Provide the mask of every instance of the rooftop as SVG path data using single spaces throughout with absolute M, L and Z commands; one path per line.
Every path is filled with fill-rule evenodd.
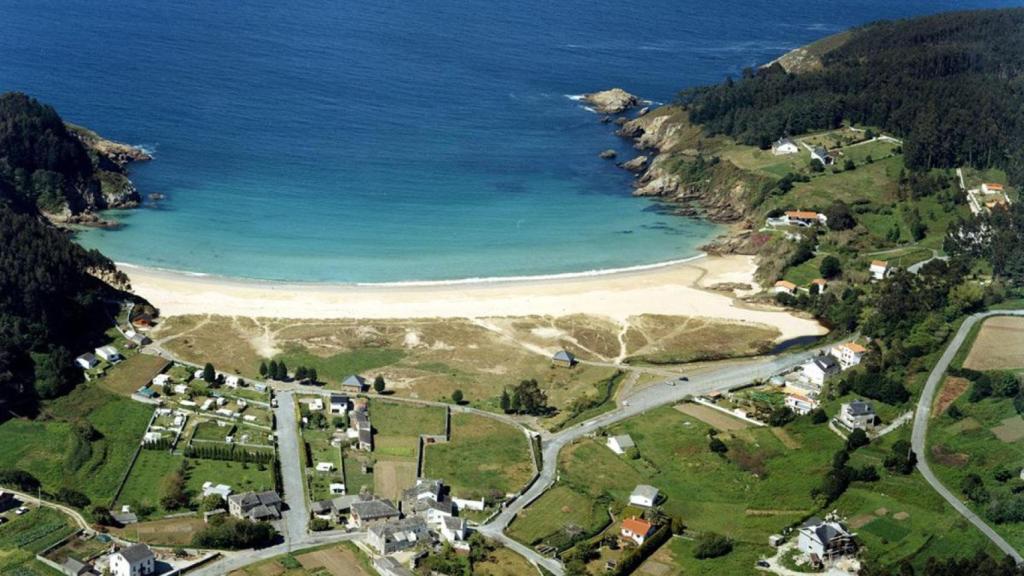
M 659 493 L 658 489 L 652 486 L 648 485 L 637 485 L 633 492 L 631 493 L 631 497 L 637 496 L 642 497 L 648 498 L 653 500 L 657 497 Z
M 154 554 L 146 544 L 138 543 L 118 551 L 118 553 L 126 559 L 129 563 L 133 564 L 144 561 L 148 559 L 155 558 Z
M 651 530 L 652 524 L 646 520 L 640 519 L 634 517 L 623 520 L 622 525 L 622 530 L 627 530 L 635 534 L 645 535 Z

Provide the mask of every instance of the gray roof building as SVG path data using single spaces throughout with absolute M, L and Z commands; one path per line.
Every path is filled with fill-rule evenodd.
M 366 386 L 366 380 L 362 376 L 356 375 L 350 375 L 342 381 L 341 385 L 344 387 L 355 389 L 359 391 L 365 390 Z
M 351 514 L 357 526 L 361 526 L 368 523 L 374 523 L 393 518 L 399 518 L 399 512 L 390 501 L 381 499 L 374 499 L 355 502 L 351 503 Z

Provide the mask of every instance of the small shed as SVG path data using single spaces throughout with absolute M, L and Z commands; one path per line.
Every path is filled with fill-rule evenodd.
M 565 367 L 572 367 L 576 365 L 577 361 L 576 357 L 571 353 L 563 349 L 555 353 L 552 358 L 553 364 Z

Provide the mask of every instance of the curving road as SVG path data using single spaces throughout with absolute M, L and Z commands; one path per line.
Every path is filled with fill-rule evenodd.
M 965 341 L 971 330 L 978 322 L 993 316 L 1024 316 L 1024 309 L 1011 311 L 996 311 L 974 314 L 966 319 L 929 375 L 917 405 L 912 434 L 912 448 L 918 456 L 917 466 L 925 480 L 956 510 L 976 527 L 1006 554 L 1014 558 L 1018 564 L 1024 563 L 1024 557 L 955 495 L 943 485 L 930 468 L 927 456 L 927 429 L 933 398 L 951 362 Z

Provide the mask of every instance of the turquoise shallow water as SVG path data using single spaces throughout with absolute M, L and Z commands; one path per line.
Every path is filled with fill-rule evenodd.
M 85 231 L 79 240 L 121 262 L 224 276 L 324 282 L 386 282 L 553 274 L 626 267 L 689 257 L 718 230 L 706 222 L 666 215 L 652 202 L 630 197 L 630 176 L 596 154 L 613 147 L 627 159 L 632 151 L 569 95 L 618 85 L 655 101 L 668 101 L 680 87 L 715 81 L 821 36 L 862 22 L 960 7 L 998 5 L 1002 2 L 901 1 L 815 2 L 724 1 L 711 6 L 695 0 L 658 0 L 614 9 L 579 0 L 497 3 L 464 1 L 351 3 L 278 2 L 216 3 L 67 3 L 49 0 L 26 4 L 0 0 L 0 90 L 24 90 L 55 106 L 67 118 L 114 138 L 152 148 L 157 160 L 132 168 L 139 190 L 168 196 L 159 206 L 115 215 L 125 224 L 119 231 Z

